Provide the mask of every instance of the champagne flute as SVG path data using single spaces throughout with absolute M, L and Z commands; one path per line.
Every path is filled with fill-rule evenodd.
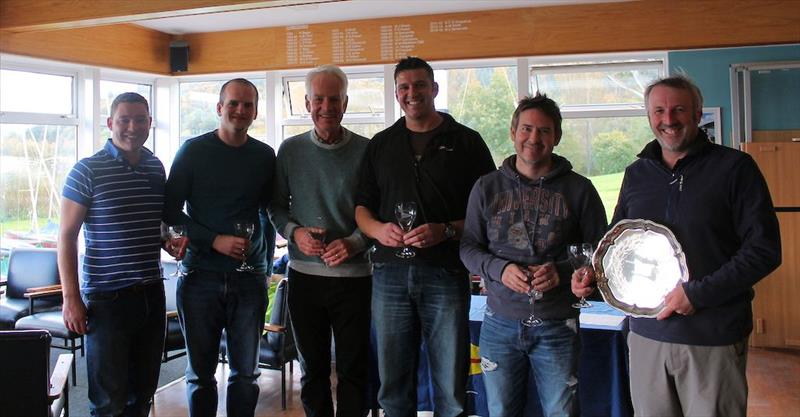
M 577 271 L 583 268 L 590 266 L 593 252 L 593 245 L 590 243 L 581 243 L 579 244 L 573 244 L 568 246 L 568 259 L 575 271 Z M 581 297 L 580 301 L 572 304 L 572 308 L 588 308 L 592 306 L 592 304 L 586 301 L 585 297 Z M 581 280 L 585 279 L 586 271 L 584 270 L 580 272 Z
M 181 246 L 186 238 L 186 229 L 184 225 L 173 225 L 168 227 L 168 233 L 170 240 L 170 244 L 173 248 Z M 181 260 L 178 260 L 176 266 L 176 271 L 168 276 L 175 277 L 181 275 L 181 268 L 182 264 Z
M 417 206 L 415 202 L 401 202 L 396 204 L 395 209 L 395 216 L 401 229 L 406 233 L 407 233 L 411 230 L 415 220 L 417 212 Z M 396 256 L 405 259 L 413 258 L 416 254 L 415 250 L 405 245 L 402 250 L 396 252 Z
M 254 233 L 255 227 L 253 222 L 245 221 L 238 221 L 234 223 L 234 236 L 250 239 Z M 244 272 L 249 272 L 254 270 L 254 267 L 246 263 L 246 254 L 241 265 L 235 271 Z
M 543 324 L 543 320 L 535 316 L 535 301 L 541 299 L 543 295 L 542 291 L 535 290 L 532 285 L 528 292 L 530 311 L 529 317 L 523 320 L 522 324 L 528 327 L 537 327 Z M 529 283 L 533 282 L 533 273 L 541 267 L 541 265 L 523 267 Z

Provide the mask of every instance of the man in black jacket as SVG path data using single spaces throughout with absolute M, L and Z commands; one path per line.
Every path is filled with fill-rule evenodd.
M 778 223 L 766 183 L 752 158 L 745 153 L 712 143 L 697 126 L 701 116 L 702 96 L 698 88 L 684 76 L 674 76 L 653 82 L 644 93 L 649 122 L 656 138 L 638 155 L 639 159 L 627 168 L 613 222 L 625 219 L 647 219 L 666 225 L 675 235 L 685 253 L 690 281 L 678 285 L 666 296 L 664 309 L 654 318 L 631 318 L 629 339 L 632 399 L 636 415 L 704 415 L 745 416 L 747 405 L 746 358 L 748 337 L 752 329 L 751 301 L 754 293 L 752 287 L 780 264 L 781 252 Z M 579 296 L 590 291 L 573 276 L 572 291 Z
M 372 312 L 376 335 L 380 382 L 379 403 L 389 417 L 416 415 L 416 389 L 418 355 L 421 335 L 428 347 L 430 368 L 436 393 L 434 406 L 438 416 L 456 416 L 464 413 L 469 357 L 468 317 L 470 296 L 468 274 L 459 258 L 459 240 L 463 226 L 469 192 L 478 177 L 495 169 L 490 152 L 478 133 L 458 123 L 451 116 L 435 111 L 434 99 L 438 92 L 431 67 L 422 59 L 409 57 L 400 61 L 395 69 L 396 97 L 405 114 L 397 123 L 376 135 L 370 142 L 365 153 L 356 204 L 356 220 L 361 231 L 376 241 L 376 251 L 372 254 L 373 268 Z M 396 224 L 395 209 L 397 203 L 416 203 L 416 217 L 410 231 L 405 232 Z M 414 257 L 398 257 L 397 253 L 402 246 L 412 246 L 415 252 Z

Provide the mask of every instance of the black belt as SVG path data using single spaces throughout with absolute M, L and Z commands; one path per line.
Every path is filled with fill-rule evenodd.
M 159 283 L 163 283 L 163 280 L 155 280 L 139 283 L 126 287 L 116 290 L 116 292 L 120 294 L 127 293 L 136 293 L 143 292 L 147 290 L 154 285 Z

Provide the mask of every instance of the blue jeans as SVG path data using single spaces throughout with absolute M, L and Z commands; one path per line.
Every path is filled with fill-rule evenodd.
M 260 390 L 256 381 L 260 374 L 258 367 L 259 357 L 259 348 L 267 305 L 266 275 L 235 272 L 217 272 L 195 269 L 180 279 L 177 289 L 177 305 L 181 324 L 186 342 L 188 359 L 186 377 L 189 411 L 191 416 L 215 416 L 217 412 L 217 386 L 214 373 L 218 362 L 222 329 L 226 331 L 227 351 L 230 369 L 227 388 L 226 407 L 228 416 L 253 416 Z
M 479 345 L 481 358 L 481 367 L 483 372 L 490 416 L 522 416 L 527 400 L 529 370 L 533 370 L 536 385 L 544 416 L 577 416 L 579 412 L 579 403 L 577 395 L 577 379 L 578 337 L 576 331 L 577 320 L 573 319 L 561 320 L 547 320 L 539 327 L 527 327 L 518 320 L 502 318 L 487 309 L 481 329 Z
M 465 408 L 466 386 L 469 364 L 469 344 L 468 317 L 470 300 L 468 275 L 465 271 L 417 265 L 376 263 L 373 267 L 373 283 L 372 310 L 377 342 L 378 365 L 381 385 L 378 395 L 379 402 L 388 417 L 403 417 L 416 416 L 417 400 L 416 396 L 417 374 L 421 336 L 425 339 L 428 348 L 430 368 L 434 390 L 434 415 L 446 417 L 463 415 Z
M 148 416 L 151 400 L 157 387 L 165 332 L 165 299 L 163 281 L 156 281 L 144 285 L 140 284 L 123 289 L 82 295 L 87 307 L 88 329 L 86 336 L 86 355 L 90 411 L 93 416 Z

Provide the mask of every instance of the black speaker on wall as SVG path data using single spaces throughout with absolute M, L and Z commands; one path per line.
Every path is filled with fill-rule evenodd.
M 187 41 L 174 41 L 170 43 L 170 66 L 171 72 L 184 72 L 188 70 L 189 48 Z

